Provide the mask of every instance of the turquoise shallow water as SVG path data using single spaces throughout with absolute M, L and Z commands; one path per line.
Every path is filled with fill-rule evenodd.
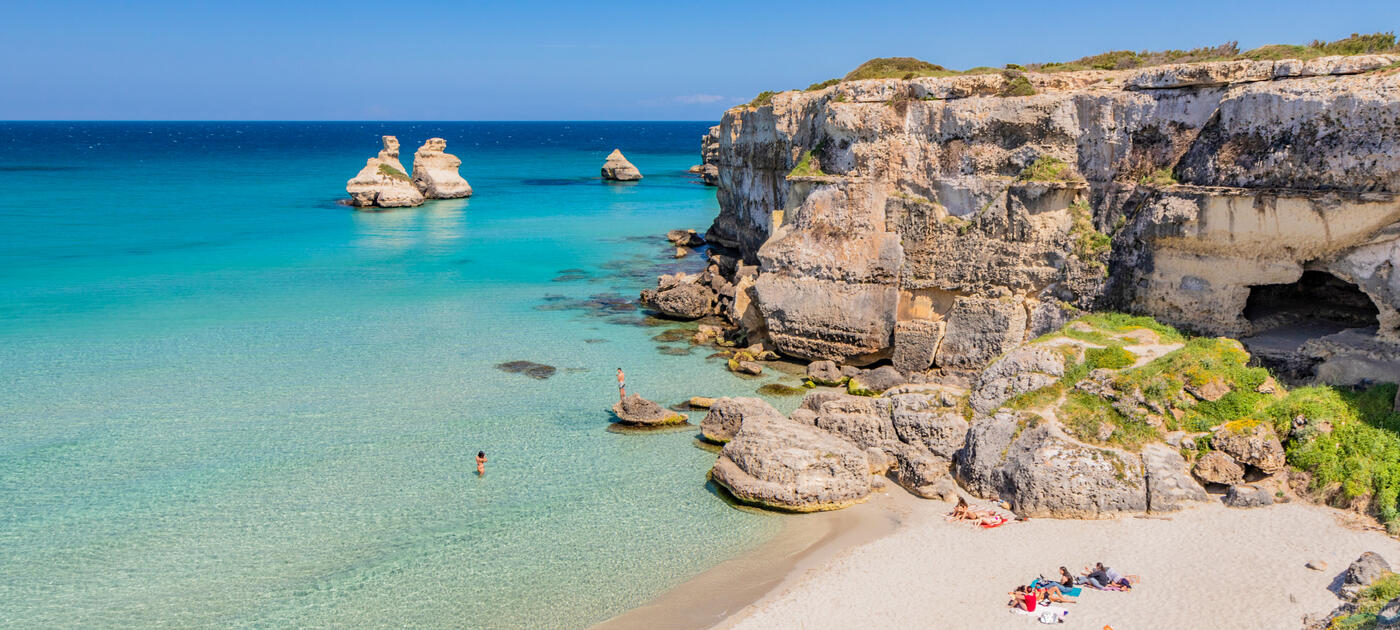
M 630 298 L 658 273 L 697 263 L 671 261 L 659 234 L 676 227 L 704 228 L 717 211 L 714 194 L 683 174 L 696 159 L 703 123 L 267 123 L 0 123 L 0 226 L 0 534 L 0 627 L 356 627 L 581 628 L 625 610 L 776 533 L 780 518 L 732 509 L 706 490 L 703 477 L 714 455 L 693 446 L 693 431 L 634 435 L 605 431 L 614 397 L 613 367 L 625 367 L 634 390 L 668 405 L 695 395 L 750 395 L 763 381 L 740 380 L 703 356 L 662 355 L 639 311 L 604 306 L 618 296 Z M 358 213 L 335 203 L 349 177 L 377 150 L 380 133 L 398 134 L 408 154 L 427 136 L 445 136 L 477 196 L 389 212 Z M 637 185 L 606 184 L 594 179 L 605 154 L 620 146 L 647 176 Z M 555 377 L 542 381 L 492 368 L 513 359 L 557 365 Z M 473 473 L 477 449 L 491 458 L 484 479 Z

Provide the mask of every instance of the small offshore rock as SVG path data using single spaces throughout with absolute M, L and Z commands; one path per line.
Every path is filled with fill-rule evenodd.
M 705 244 L 704 239 L 693 229 L 678 230 L 669 230 L 666 235 L 667 239 L 678 247 L 687 247 L 694 248 Z
M 692 408 L 701 409 L 709 409 L 714 403 L 718 399 L 706 397 L 695 396 L 689 399 L 689 404 Z
M 462 161 L 454 155 L 445 153 L 445 140 L 441 138 L 430 138 L 415 152 L 413 166 L 412 181 L 426 199 L 444 199 L 468 197 L 472 195 L 472 188 L 459 172 Z
M 395 136 L 386 135 L 381 138 L 382 148 L 375 157 L 368 159 L 365 166 L 346 184 L 346 191 L 351 197 L 351 204 L 358 207 L 410 207 L 424 204 L 424 196 L 417 188 L 399 160 L 399 142 Z
M 683 414 L 669 410 L 654 402 L 643 398 L 634 393 L 613 406 L 613 411 L 621 424 L 640 426 L 662 426 L 687 423 L 687 417 Z
M 625 181 L 633 181 L 643 179 L 642 175 L 639 171 L 617 148 L 607 156 L 605 163 L 601 169 L 601 174 L 604 180 Z

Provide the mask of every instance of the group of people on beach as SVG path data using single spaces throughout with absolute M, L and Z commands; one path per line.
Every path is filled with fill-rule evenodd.
M 1000 526 L 1012 520 L 992 510 L 980 510 L 972 508 L 967 502 L 965 498 L 959 497 L 957 504 L 952 512 L 948 514 L 947 519 L 953 521 L 972 522 L 984 528 L 991 528 Z
M 1134 583 L 1141 581 L 1138 576 L 1124 575 L 1099 561 L 1092 567 L 1085 567 L 1079 576 L 1075 576 L 1064 566 L 1059 567 L 1059 577 L 1054 579 L 1040 577 L 1028 584 L 1019 586 L 1008 594 L 1011 599 L 1009 606 L 1015 611 L 1033 614 L 1039 611 L 1052 613 L 1056 617 L 1061 617 L 1069 611 L 1051 605 L 1063 603 L 1076 603 L 1084 587 L 1108 591 L 1130 591 Z

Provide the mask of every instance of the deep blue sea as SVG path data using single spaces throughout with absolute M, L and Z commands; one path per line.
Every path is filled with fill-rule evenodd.
M 679 226 L 704 230 L 717 211 L 714 191 L 686 176 L 708 123 L 0 123 L 0 516 L 0 628 L 344 627 L 581 628 L 626 610 L 777 533 L 780 517 L 733 509 L 706 490 L 705 474 L 715 455 L 694 445 L 694 430 L 639 435 L 608 432 L 616 366 L 626 368 L 633 390 L 667 405 L 698 395 L 752 395 L 758 385 L 790 378 L 738 379 L 697 347 L 690 356 L 661 353 L 689 347 L 652 339 L 663 330 L 627 303 L 658 274 L 701 264 L 695 257 L 675 261 L 661 234 Z M 347 181 L 379 150 L 381 133 L 399 136 L 406 167 L 423 139 L 439 135 L 459 158 L 476 196 L 384 212 L 360 212 L 338 204 Z M 635 184 L 609 184 L 596 178 L 603 158 L 619 147 L 647 176 Z M 557 366 L 548 381 L 500 371 L 494 365 L 517 359 Z M 491 460 L 483 479 L 474 474 L 478 449 Z

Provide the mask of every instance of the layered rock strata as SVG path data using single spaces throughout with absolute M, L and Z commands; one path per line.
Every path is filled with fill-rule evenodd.
M 446 142 L 441 138 L 430 138 L 415 152 L 411 179 L 426 199 L 444 199 L 468 197 L 472 195 L 472 188 L 459 172 L 462 161 L 454 155 L 445 153 Z
M 1400 82 L 1391 55 L 1186 64 L 1122 71 L 990 74 L 845 82 L 816 91 L 778 93 L 767 106 L 735 108 L 725 113 L 718 130 L 718 216 L 705 237 L 711 245 L 730 249 L 741 264 L 757 265 L 745 327 L 770 337 L 780 352 L 795 357 L 858 364 L 890 358 L 901 371 L 972 372 L 1024 341 L 1054 328 L 1080 310 L 1111 308 L 1144 313 L 1197 332 L 1245 337 L 1264 360 L 1290 365 L 1292 378 L 1351 382 L 1400 379 L 1400 250 Z M 1033 96 L 1003 96 L 1012 81 L 1029 83 Z
M 382 136 L 383 146 L 376 157 L 370 158 L 358 174 L 347 182 L 346 191 L 350 194 L 352 205 L 359 207 L 409 207 L 421 205 L 425 199 L 399 160 L 399 143 L 396 136 Z
M 706 134 L 702 136 L 701 149 L 702 163 L 691 167 L 688 172 L 698 175 L 705 185 L 718 186 L 719 138 L 720 127 L 716 125 L 709 128 Z

